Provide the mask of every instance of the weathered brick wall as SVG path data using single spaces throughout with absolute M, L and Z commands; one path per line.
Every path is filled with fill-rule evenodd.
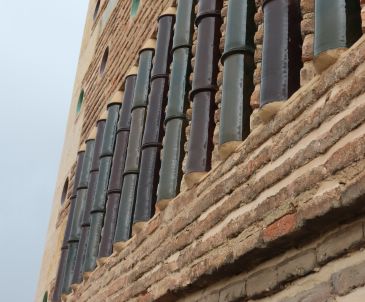
M 365 246 L 364 227 L 364 218 L 335 229 L 329 232 L 319 232 L 319 239 L 315 239 L 305 245 L 306 239 L 297 243 L 295 248 L 290 249 L 283 254 L 263 263 L 251 271 L 230 278 L 226 278 L 209 287 L 177 300 L 183 302 L 207 301 L 212 302 L 245 301 L 252 299 L 270 302 L 278 301 L 293 302 L 308 301 L 335 301 L 336 296 L 345 296 L 355 289 L 365 285 L 365 253 L 361 252 Z
M 130 240 L 122 251 L 111 256 L 105 265 L 100 266 L 68 297 L 68 301 L 176 301 L 182 298 L 189 301 L 215 301 L 222 296 L 221 301 L 232 301 L 224 297 L 237 294 L 245 299 L 268 299 L 263 301 L 304 301 L 299 289 L 304 285 L 308 297 L 315 297 L 318 292 L 324 295 L 323 301 L 345 301 L 349 292 L 364 284 L 363 271 L 363 254 L 358 250 L 364 246 L 365 141 L 365 38 L 364 36 L 329 69 L 309 82 L 294 94 L 271 122 L 257 126 L 236 151 L 225 161 L 218 164 L 199 184 L 183 192 L 149 222 L 144 229 Z M 349 257 L 341 258 L 350 251 Z
M 153 5 L 149 5 L 150 0 L 144 0 L 140 5 L 140 11 L 134 18 L 130 19 L 130 8 L 132 1 L 119 1 L 110 18 L 98 42 L 93 59 L 82 82 L 85 92 L 85 99 L 86 109 L 84 117 L 82 133 L 80 143 L 84 142 L 92 128 L 101 114 L 106 108 L 107 101 L 120 86 L 125 75 L 132 66 L 137 64 L 138 54 L 140 49 L 147 39 L 152 37 L 157 28 L 157 19 L 162 12 L 170 6 L 176 5 L 176 1 L 172 0 L 155 0 Z M 107 46 L 109 47 L 109 56 L 105 73 L 104 75 L 100 75 L 99 70 L 102 57 Z
M 330 270 L 337 264 L 352 276 L 352 268 L 361 267 L 362 255 L 358 250 L 363 247 L 362 225 L 364 216 L 358 198 L 362 194 L 365 183 L 364 166 L 364 110 L 365 42 L 363 38 L 332 67 L 321 76 L 317 76 L 313 67 L 314 0 L 301 0 L 303 48 L 302 58 L 304 65 L 301 74 L 301 90 L 294 95 L 273 121 L 264 125 L 253 118 L 251 134 L 236 152 L 222 163 L 218 155 L 219 115 L 222 90 L 223 68 L 221 64 L 218 79 L 220 89 L 216 96 L 218 107 L 215 117 L 216 127 L 214 134 L 213 169 L 202 182 L 190 190 L 182 183 L 182 192 L 165 211 L 156 215 L 142 232 L 129 241 L 126 249 L 110 258 L 106 265 L 97 269 L 68 299 L 72 301 L 198 301 L 244 301 L 250 299 L 261 301 L 303 301 L 303 296 L 298 292 L 303 291 L 316 302 L 318 292 L 324 295 L 323 301 L 352 301 L 351 296 L 345 297 L 351 290 L 363 285 L 362 281 L 347 280 L 345 289 L 339 290 L 335 281 L 341 270 Z M 169 6 L 176 6 L 176 0 L 141 1 L 141 9 L 135 18 L 130 18 L 131 1 L 103 1 L 95 25 L 112 2 L 116 4 L 98 39 L 93 56 L 81 81 L 85 94 L 85 107 L 82 113 L 82 130 L 80 144 L 82 144 L 106 106 L 109 97 L 120 87 L 123 77 L 131 66 L 137 64 L 138 52 L 144 42 L 155 34 L 158 16 Z M 261 59 L 263 32 L 262 0 L 256 0 L 257 9 L 255 20 L 257 26 L 254 81 L 255 89 L 251 99 L 252 109 L 258 108 L 261 74 Z M 55 224 L 58 232 L 62 236 L 70 201 L 66 201 Z M 338 245 L 330 240 L 327 250 L 339 249 L 323 260 L 320 256 L 328 238 L 344 238 L 345 244 Z M 109 57 L 105 74 L 101 76 L 99 72 L 101 58 L 108 45 Z M 228 0 L 224 0 L 222 14 L 225 22 L 222 26 L 221 51 L 224 47 L 227 8 Z M 74 165 L 69 172 L 69 192 L 73 185 Z M 364 25 L 365 1 L 360 0 Z M 94 25 L 87 34 L 99 29 Z M 194 38 L 193 55 L 196 47 L 196 33 Z M 191 110 L 186 114 L 191 117 Z

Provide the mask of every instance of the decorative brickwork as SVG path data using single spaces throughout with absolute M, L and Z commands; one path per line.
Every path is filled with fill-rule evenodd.
M 256 10 L 251 28 L 255 29 L 254 47 L 231 47 L 228 54 L 254 54 L 255 71 L 250 73 L 255 88 L 249 100 L 253 111 L 248 138 L 242 136 L 225 156 L 219 148 L 224 73 L 224 62 L 218 62 L 216 104 L 213 140 L 212 169 L 194 182 L 179 181 L 180 193 L 174 198 L 165 199 L 150 221 L 143 221 L 130 239 L 128 235 L 121 241 L 115 240 L 112 254 L 110 241 L 107 251 L 97 259 L 95 254 L 88 273 L 81 276 L 72 285 L 72 293 L 63 296 L 63 301 L 72 302 L 128 301 L 132 302 L 173 301 L 198 302 L 258 301 L 263 302 L 348 302 L 364 295 L 365 277 L 365 217 L 365 36 L 344 52 L 335 63 L 320 74 L 316 73 L 313 63 L 315 0 L 289 0 L 300 3 L 301 13 L 302 55 L 301 88 L 285 101 L 278 113 L 263 123 L 259 115 L 264 28 L 263 0 L 254 0 L 252 14 Z M 158 17 L 170 6 L 177 7 L 177 0 L 156 0 L 151 6 L 149 0 L 141 0 L 136 16 L 130 16 L 132 1 L 122 0 L 101 1 L 99 11 L 90 29 L 92 34 L 100 30 L 94 53 L 79 84 L 85 91 L 85 101 L 77 121 L 82 123 L 79 145 L 83 144 L 115 92 L 121 90 L 127 71 L 138 64 L 141 47 L 147 40 L 156 38 Z M 58 260 L 70 203 L 75 177 L 76 164 L 68 168 L 69 188 L 66 201 L 51 223 L 46 255 Z M 198 42 L 196 25 L 188 43 L 178 44 L 170 54 L 186 49 L 192 52 L 190 66 L 177 68 L 177 73 L 190 74 L 186 91 L 191 92 Z M 47 290 L 53 296 L 57 271 L 45 258 L 36 300 Z M 176 151 L 184 153 L 183 172 L 186 173 L 187 152 L 191 135 L 192 101 L 178 117 L 175 113 L 171 118 L 187 121 L 186 144 Z M 225 53 L 228 7 L 230 2 L 244 0 L 224 0 L 221 15 L 220 53 Z M 109 52 L 103 76 L 99 73 L 102 57 L 108 46 Z M 362 26 L 365 33 L 365 0 L 360 0 L 362 11 Z M 90 236 L 99 237 L 104 223 L 102 218 L 97 224 L 99 230 Z M 187 28 L 181 28 L 181 36 L 187 38 Z M 197 14 L 201 4 L 197 2 L 193 2 Z M 114 143 L 110 143 L 110 160 L 113 153 Z M 181 15 L 186 17 L 191 14 L 182 10 Z M 146 88 L 152 80 L 146 76 Z M 208 12 L 212 16 L 219 16 L 217 12 Z M 105 178 L 105 194 L 109 179 Z M 115 202 L 120 202 L 120 191 Z M 94 250 L 99 247 L 96 239 Z M 106 211 L 102 207 L 100 217 Z M 165 139 L 161 148 L 166 148 Z
M 357 84 L 365 80 L 365 39 L 363 38 L 332 67 L 296 93 L 268 127 L 257 127 L 237 151 L 213 170 L 195 187 L 179 195 L 165 210 L 154 217 L 141 232 L 132 238 L 121 252 L 108 259 L 106 264 L 97 268 L 86 281 L 69 297 L 69 301 L 100 301 L 107 298 L 111 301 L 175 301 L 179 297 L 209 284 L 214 285 L 217 280 L 242 272 L 252 275 L 244 288 L 232 284 L 232 293 L 204 291 L 204 299 L 218 299 L 219 295 L 245 295 L 254 298 L 270 295 L 280 289 L 279 284 L 316 271 L 316 267 L 325 263 L 362 244 L 364 240 L 362 223 L 342 228 L 334 235 L 320 235 L 319 230 L 325 232 L 363 212 L 365 152 L 364 134 L 365 86 Z M 282 264 L 265 272 L 256 270 L 259 264 L 279 253 L 278 246 L 299 248 L 300 244 L 319 236 L 320 243 L 316 245 L 315 257 L 312 251 L 301 248 L 297 256 L 281 257 Z M 331 294 L 343 295 L 353 288 L 363 285 L 361 279 L 351 280 L 351 284 L 341 289 L 337 280 L 345 277 L 339 269 L 339 275 L 329 275 Z M 316 289 L 320 285 L 313 281 L 313 291 L 325 295 L 325 291 Z M 341 244 L 336 243 L 341 238 Z

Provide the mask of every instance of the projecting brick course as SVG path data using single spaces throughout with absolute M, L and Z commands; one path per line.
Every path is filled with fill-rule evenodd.
M 201 281 L 206 286 L 228 276 L 228 272 L 237 273 L 254 269 L 261 262 L 279 253 L 278 244 L 290 246 L 300 243 L 302 236 L 308 240 L 317 234 L 320 218 L 328 216 L 322 228 L 329 228 L 337 223 L 338 217 L 342 219 L 362 213 L 350 207 L 357 207 L 364 183 L 365 152 L 364 119 L 365 107 L 364 86 L 358 84 L 365 78 L 364 54 L 365 41 L 363 38 L 327 72 L 316 78 L 307 86 L 298 91 L 273 121 L 254 130 L 249 137 L 233 155 L 210 172 L 208 176 L 192 189 L 181 193 L 167 208 L 148 223 L 146 229 L 132 238 L 122 252 L 110 258 L 107 264 L 97 268 L 91 277 L 69 298 L 88 302 L 91 296 L 96 301 L 102 297 L 110 297 L 110 301 L 137 301 L 142 298 L 151 301 L 175 300 L 185 289 L 197 290 Z M 325 236 L 316 246 L 283 260 L 272 268 L 249 274 L 241 295 L 258 298 L 272 294 L 279 290 L 281 284 L 315 272 L 317 267 L 363 245 L 363 222 L 344 228 L 340 228 L 336 234 Z M 220 294 L 215 291 L 204 294 L 199 301 L 211 296 L 211 299 L 219 299 Z M 313 289 L 308 297 L 315 297 L 327 291 Z M 343 244 L 336 243 L 335 238 L 343 238 Z M 342 208 L 341 216 L 336 215 L 336 210 Z M 242 292 L 234 287 L 231 292 Z

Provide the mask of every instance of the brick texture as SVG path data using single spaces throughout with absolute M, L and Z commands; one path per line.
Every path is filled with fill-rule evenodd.
M 230 157 L 223 161 L 218 158 L 219 121 L 223 74 L 223 65 L 219 65 L 218 83 L 220 87 L 216 97 L 218 108 L 215 115 L 216 127 L 214 134 L 213 168 L 206 177 L 190 189 L 185 187 L 163 212 L 159 212 L 148 222 L 143 230 L 128 241 L 124 249 L 108 258 L 107 263 L 98 267 L 73 293 L 66 297 L 66 301 L 89 302 L 98 301 L 218 301 L 279 301 L 294 302 L 335 301 L 339 297 L 344 297 L 365 284 L 365 261 L 359 250 L 364 248 L 365 140 L 365 37 L 348 50 L 339 60 L 320 75 L 316 75 L 313 66 L 314 0 L 301 0 L 303 46 L 301 80 L 302 87 L 285 104 L 282 110 L 268 124 L 261 124 L 252 118 L 252 133 Z M 127 70 L 137 62 L 138 51 L 146 40 L 155 35 L 158 16 L 170 5 L 176 5 L 176 1 L 158 0 L 151 6 L 146 0 L 141 2 L 142 8 L 134 19 L 130 19 L 130 1 L 118 1 L 98 42 L 94 57 L 82 81 L 85 92 L 85 110 L 81 138 L 83 143 L 105 107 L 108 99 L 120 86 Z M 262 0 L 256 0 L 257 10 L 255 20 L 257 26 L 255 59 L 256 67 L 254 78 L 255 90 L 251 98 L 251 107 L 256 110 L 259 104 L 263 31 Z M 101 76 L 99 70 L 101 57 L 108 45 L 110 51 L 105 74 Z M 224 20 L 220 45 L 223 51 L 228 0 L 224 0 L 222 15 Z M 62 226 L 69 208 L 66 202 L 57 222 L 57 226 Z M 70 172 L 70 188 L 72 188 L 74 170 Z M 193 54 L 196 48 L 196 34 L 194 36 Z M 365 3 L 361 0 L 363 17 Z M 107 3 L 101 9 L 107 9 Z
M 107 263 L 94 271 L 89 280 L 85 282 L 69 297 L 69 301 L 101 301 L 102 297 L 107 297 L 111 301 L 137 301 L 142 298 L 153 301 L 174 301 L 185 293 L 213 284 L 216 280 L 245 271 L 249 272 L 272 255 L 280 253 L 279 245 L 284 249 L 300 244 L 303 235 L 322 237 L 318 232 L 333 228 L 348 217 L 360 214 L 361 198 L 365 181 L 365 125 L 365 88 L 361 84 L 365 78 L 365 40 L 363 39 L 335 64 L 296 93 L 270 123 L 256 128 L 236 152 L 210 172 L 207 177 L 194 187 L 182 193 L 162 212 L 149 222 L 144 230 L 130 240 L 124 250 L 109 259 Z M 323 265 L 363 244 L 362 223 L 344 229 L 340 228 L 337 234 L 324 236 L 322 241 L 307 251 L 300 250 L 297 257 L 284 259 L 268 270 L 254 271 L 243 281 L 245 288 L 241 295 L 259 298 L 275 293 L 282 284 L 314 272 L 319 265 Z M 212 301 L 222 296 L 215 290 L 200 297 L 202 299 L 213 295 Z M 330 238 L 342 237 L 344 244 L 340 246 Z

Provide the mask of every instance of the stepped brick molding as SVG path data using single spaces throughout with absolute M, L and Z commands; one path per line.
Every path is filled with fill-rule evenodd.
M 122 251 L 113 255 L 104 265 L 100 266 L 68 297 L 66 301 L 175 301 L 232 275 L 251 272 L 267 259 L 279 254 L 282 249 L 290 249 L 340 225 L 364 214 L 365 172 L 365 62 L 365 39 L 363 36 L 356 44 L 343 54 L 335 64 L 304 86 L 293 95 L 274 119 L 267 124 L 257 127 L 230 157 L 215 168 L 198 184 L 191 189 L 181 193 L 148 223 L 144 229 L 130 240 Z M 362 227 L 344 233 L 341 246 L 332 245 L 326 240 L 314 252 L 304 250 L 299 258 L 304 275 L 313 269 L 313 263 L 325 263 L 342 253 L 338 249 L 356 246 L 364 241 Z M 355 267 L 360 258 L 355 255 L 352 264 L 347 264 L 335 274 L 324 272 L 329 283 L 313 285 L 324 286 L 320 292 L 325 295 L 327 286 L 334 288 L 334 295 L 343 296 L 353 289 L 362 285 L 362 265 Z M 263 289 L 270 294 L 275 284 L 264 286 L 265 278 L 257 274 L 254 279 L 248 280 L 245 289 L 231 289 L 249 297 L 261 297 Z M 279 278 L 289 279 L 294 277 L 285 277 L 285 271 L 289 270 L 290 260 L 285 266 L 272 271 L 276 276 L 272 283 Z M 354 285 L 346 285 L 342 281 L 356 268 L 361 279 L 352 281 Z

